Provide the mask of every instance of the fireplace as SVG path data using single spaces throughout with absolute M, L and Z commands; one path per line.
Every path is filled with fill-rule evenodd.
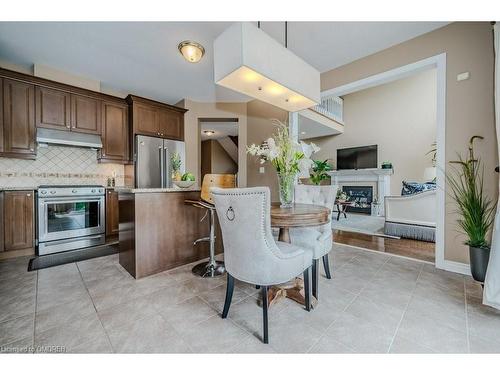
M 353 206 L 348 206 L 346 210 L 348 212 L 368 214 L 369 216 L 371 213 L 371 204 L 373 200 L 373 186 L 342 186 L 342 190 L 349 196 L 349 201 L 354 202 Z

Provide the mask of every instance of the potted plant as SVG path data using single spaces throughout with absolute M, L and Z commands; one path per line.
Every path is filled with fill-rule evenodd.
M 331 164 L 329 164 L 327 160 L 322 161 L 318 160 L 313 160 L 313 163 L 312 172 L 310 175 L 310 180 L 313 184 L 318 185 L 320 185 L 322 181 L 328 178 L 329 176 L 327 172 L 332 170 L 333 168 Z
M 288 208 L 293 206 L 294 185 L 298 172 L 308 172 L 312 164 L 310 157 L 312 153 L 316 152 L 320 149 L 312 143 L 309 145 L 303 142 L 298 142 L 290 136 L 287 125 L 278 120 L 272 120 L 277 127 L 276 133 L 262 144 L 258 146 L 253 144 L 247 148 L 247 152 L 252 155 L 259 157 L 261 165 L 269 160 L 276 169 L 278 176 L 279 192 L 281 207 Z
M 450 194 L 457 206 L 457 211 L 460 217 L 457 221 L 462 232 L 466 234 L 467 238 L 465 244 L 469 246 L 470 262 L 471 272 L 474 279 L 482 283 L 484 282 L 489 258 L 490 249 L 487 237 L 494 220 L 496 205 L 493 200 L 485 195 L 483 184 L 484 180 L 484 169 L 481 165 L 481 160 L 474 155 L 474 141 L 484 137 L 475 135 L 469 140 L 468 154 L 465 159 L 458 155 L 458 160 L 449 162 L 453 165 L 452 173 L 446 175 L 447 180 L 451 190 Z

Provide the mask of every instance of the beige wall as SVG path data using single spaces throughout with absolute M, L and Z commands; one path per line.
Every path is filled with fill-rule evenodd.
M 275 128 L 271 121 L 273 119 L 277 119 L 284 121 L 288 121 L 288 112 L 276 107 L 257 100 L 254 100 L 248 103 L 248 123 L 247 144 L 260 144 L 268 138 L 274 133 Z M 268 163 L 261 165 L 266 169 L 264 174 L 259 173 L 260 163 L 256 157 L 250 156 L 247 159 L 247 184 L 249 187 L 258 186 L 269 186 L 271 190 L 272 200 L 277 202 L 279 198 L 277 186 L 277 177 L 273 166 Z
M 457 152 L 465 152 L 468 140 L 473 134 L 480 134 L 486 138 L 478 145 L 477 150 L 484 163 L 485 169 L 485 188 L 489 195 L 496 197 L 498 193 L 498 175 L 492 171 L 498 163 L 496 139 L 494 124 L 493 87 L 494 59 L 492 29 L 489 22 L 457 22 L 333 70 L 321 74 L 322 90 L 326 90 L 429 57 L 446 52 L 447 61 L 446 92 L 446 142 L 445 157 L 447 162 L 454 159 Z M 456 217 L 453 203 L 448 200 L 446 206 L 445 241 L 445 259 L 460 262 L 468 263 L 468 252 L 463 243 L 465 237 L 457 232 Z M 470 71 L 470 80 L 457 82 L 456 77 L 458 73 Z
M 202 176 L 207 173 L 224 174 L 236 174 L 238 171 L 238 166 L 220 144 L 217 140 L 206 140 L 201 143 L 201 172 Z
M 394 174 L 391 178 L 391 190 L 390 194 L 399 196 L 403 180 L 410 181 L 423 181 L 424 168 L 432 166 L 431 156 L 426 155 L 436 138 L 436 70 L 432 69 L 404 79 L 344 96 L 344 118 L 345 126 L 343 134 L 311 140 L 322 149 L 315 155 L 315 159 L 331 159 L 336 167 L 336 149 L 341 148 L 374 145 L 378 145 L 378 166 L 384 161 L 392 162 L 394 169 Z
M 247 165 L 246 161 L 247 127 L 247 103 L 203 103 L 185 99 L 175 105 L 188 109 L 184 117 L 185 129 L 186 157 L 186 169 L 193 173 L 198 181 L 200 181 L 201 159 L 201 140 L 200 119 L 208 118 L 213 119 L 221 119 L 234 118 L 238 119 L 238 156 L 239 161 L 238 182 L 239 187 L 245 187 L 247 184 Z

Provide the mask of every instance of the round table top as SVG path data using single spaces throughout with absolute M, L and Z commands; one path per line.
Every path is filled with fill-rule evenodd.
M 276 227 L 300 227 L 321 225 L 329 222 L 330 218 L 330 210 L 326 207 L 318 205 L 296 203 L 290 208 L 281 208 L 279 203 L 272 203 L 271 208 L 271 226 Z

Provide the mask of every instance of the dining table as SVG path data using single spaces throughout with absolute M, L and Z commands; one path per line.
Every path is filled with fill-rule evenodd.
M 271 203 L 271 227 L 275 228 L 279 228 L 278 241 L 291 243 L 290 234 L 290 229 L 294 228 L 320 226 L 329 222 L 331 213 L 330 209 L 324 206 L 309 204 L 295 203 L 290 207 L 281 207 L 280 203 Z M 268 295 L 268 300 L 269 306 L 286 297 L 291 299 L 301 304 L 305 304 L 305 297 L 303 280 L 298 277 L 290 283 L 274 286 L 270 288 Z M 312 307 L 316 306 L 317 301 L 313 296 L 312 301 Z

